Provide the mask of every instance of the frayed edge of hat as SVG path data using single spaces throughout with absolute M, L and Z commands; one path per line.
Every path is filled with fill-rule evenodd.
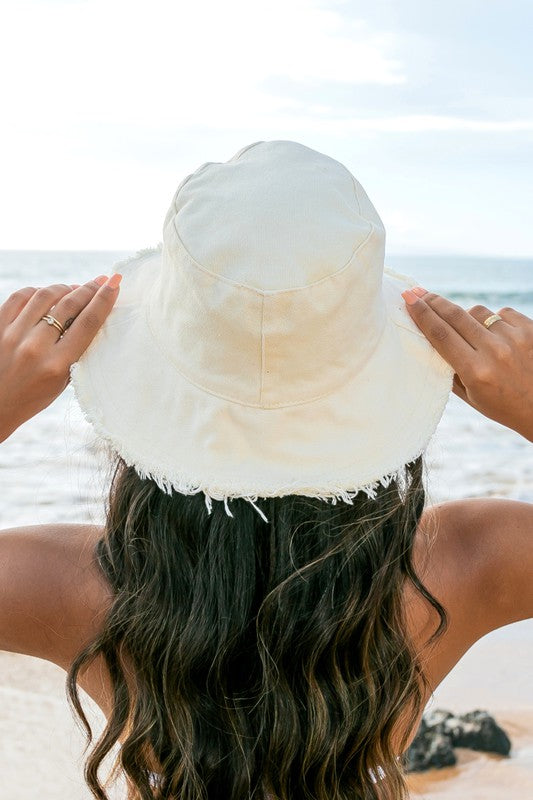
M 137 251 L 132 255 L 125 258 L 114 263 L 112 268 L 114 272 L 119 272 L 133 262 L 150 256 L 162 251 L 163 243 L 160 241 L 156 246 L 143 248 Z
M 353 505 L 353 500 L 358 494 L 363 493 L 370 499 L 375 499 L 380 486 L 386 488 L 394 481 L 403 483 L 405 466 L 411 462 L 407 462 L 398 469 L 385 475 L 378 479 L 358 488 L 350 490 L 338 488 L 322 492 L 312 493 L 299 491 L 290 486 L 283 487 L 271 493 L 245 495 L 236 493 L 227 493 L 223 494 L 210 492 L 203 485 L 193 483 L 183 478 L 171 479 L 164 477 L 160 471 L 143 467 L 135 458 L 127 458 L 123 448 L 107 436 L 108 440 L 113 448 L 121 455 L 129 466 L 133 466 L 141 478 L 153 480 L 161 490 L 170 495 L 175 491 L 185 494 L 195 494 L 203 491 L 208 514 L 212 513 L 213 500 L 223 502 L 226 513 L 230 518 L 234 516 L 228 505 L 230 500 L 243 499 L 250 503 L 265 522 L 269 521 L 264 513 L 256 504 L 259 499 L 265 499 L 269 497 L 284 496 L 294 494 L 317 499 L 335 505 L 339 502 L 343 502 Z
M 417 281 L 413 276 L 398 272 L 387 266 L 384 266 L 384 273 L 390 277 L 414 287 L 420 285 Z
M 269 522 L 267 517 L 257 504 L 258 499 L 295 494 L 318 499 L 336 505 L 339 501 L 353 505 L 353 499 L 362 492 L 370 499 L 374 500 L 380 487 L 387 488 L 395 480 L 401 487 L 405 484 L 405 466 L 415 461 L 424 451 L 424 447 L 411 459 L 403 463 L 398 469 L 388 472 L 381 477 L 357 488 L 350 489 L 335 487 L 313 492 L 298 491 L 297 485 L 287 485 L 271 492 L 241 494 L 237 491 L 229 492 L 221 492 L 210 490 L 202 483 L 194 482 L 184 476 L 167 477 L 165 468 L 155 469 L 144 464 L 120 441 L 112 436 L 103 424 L 101 412 L 93 407 L 84 389 L 80 362 L 75 362 L 70 368 L 71 382 L 78 404 L 86 421 L 91 424 L 97 434 L 130 466 L 134 467 L 140 478 L 154 481 L 163 492 L 169 495 L 174 491 L 189 495 L 203 492 L 208 515 L 212 513 L 213 501 L 223 502 L 226 513 L 230 518 L 234 516 L 229 507 L 229 501 L 235 499 L 243 499 L 250 503 L 264 521 Z
M 208 488 L 204 482 L 193 482 L 184 474 L 168 477 L 169 470 L 164 467 L 155 469 L 145 464 L 122 442 L 114 437 L 104 426 L 102 412 L 94 407 L 85 388 L 81 370 L 82 364 L 76 362 L 70 366 L 71 381 L 78 404 L 86 421 L 90 423 L 96 432 L 128 465 L 133 467 L 141 478 L 153 480 L 162 491 L 169 495 L 174 491 L 188 495 L 203 492 L 207 511 L 211 514 L 213 500 L 222 501 L 228 516 L 234 517 L 228 504 L 231 499 L 243 499 L 250 503 L 266 523 L 268 520 L 264 513 L 256 504 L 259 499 L 294 494 L 318 499 L 326 502 L 331 501 L 332 505 L 343 502 L 353 505 L 353 499 L 360 493 L 364 493 L 369 499 L 374 500 L 380 487 L 387 488 L 394 480 L 398 483 L 400 491 L 404 491 L 406 486 L 405 468 L 416 461 L 425 451 L 441 417 L 453 384 L 453 369 L 448 371 L 448 380 L 443 388 L 442 395 L 436 398 L 435 407 L 431 427 L 433 431 L 429 437 L 421 437 L 409 455 L 400 466 L 387 472 L 380 477 L 359 487 L 350 489 L 334 486 L 312 492 L 303 490 L 296 482 L 271 491 L 263 490 L 259 493 L 242 494 L 239 490 L 227 491 L 219 491 Z

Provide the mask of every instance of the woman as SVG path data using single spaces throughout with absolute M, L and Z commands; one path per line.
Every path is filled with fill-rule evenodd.
M 533 441 L 530 400 L 533 395 L 533 321 L 513 309 L 461 308 L 383 268 L 384 227 L 364 190 L 343 165 L 296 142 L 254 142 L 224 164 L 206 163 L 180 184 L 165 220 L 163 246 L 123 264 L 119 273 L 77 286 L 25 287 L 0 306 L 0 440 L 52 402 L 72 379 L 79 402 L 96 429 L 112 445 L 114 470 L 104 526 L 57 524 L 1 531 L 0 648 L 47 659 L 67 670 L 70 701 L 84 720 L 76 686 L 82 686 L 105 712 L 109 724 L 89 754 L 85 776 L 95 798 L 107 798 L 98 767 L 116 743 L 122 744 L 116 765 L 126 774 L 131 798 L 333 800 L 407 797 L 401 762 L 432 691 L 475 641 L 495 628 L 533 615 L 532 505 L 516 501 L 473 499 L 424 508 L 423 454 L 451 391 L 482 413 Z

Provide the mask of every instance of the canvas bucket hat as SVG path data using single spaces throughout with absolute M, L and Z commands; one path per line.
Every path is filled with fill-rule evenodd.
M 441 417 L 452 388 L 453 370 L 411 320 L 400 293 L 418 281 L 384 267 L 385 229 L 366 192 L 347 168 L 337 160 L 292 140 L 252 142 L 225 162 L 206 162 L 180 182 L 164 221 L 162 243 L 114 266 L 123 276 L 119 296 L 107 320 L 81 358 L 71 368 L 71 380 L 82 411 L 95 428 L 141 477 L 153 479 L 164 492 L 203 493 L 209 512 L 215 499 L 227 505 L 232 498 L 245 497 L 258 509 L 257 498 L 296 494 L 349 503 L 360 490 L 372 497 L 424 451 Z

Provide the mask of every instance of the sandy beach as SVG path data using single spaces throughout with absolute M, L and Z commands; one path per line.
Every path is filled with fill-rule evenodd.
M 428 708 L 442 708 L 461 713 L 476 709 L 488 710 L 508 734 L 512 743 L 512 751 L 509 757 L 474 752 L 466 749 L 455 749 L 458 760 L 457 766 L 409 776 L 409 784 L 414 800 L 525 800 L 533 796 L 533 692 L 530 678 L 533 665 L 533 620 L 528 620 L 495 631 L 476 643 L 438 688 Z
M 482 754 L 463 749 L 456 749 L 458 761 L 456 766 L 423 774 L 414 775 L 409 778 L 409 784 L 413 800 L 514 800 L 530 798 L 533 792 L 533 708 L 529 710 L 501 712 L 495 715 L 498 722 L 507 732 L 513 743 L 513 750 L 509 759 L 489 754 Z
M 437 690 L 432 706 L 460 712 L 480 708 L 489 710 L 510 736 L 513 746 L 511 756 L 506 758 L 457 749 L 459 761 L 456 767 L 410 776 L 409 782 L 414 800 L 523 800 L 533 795 L 533 693 L 529 676 L 533 665 L 533 620 L 496 631 L 476 644 Z M 37 797 L 41 800 L 88 800 L 91 796 L 83 781 L 83 737 L 72 717 L 64 695 L 64 672 L 56 666 L 33 658 L 0 652 L 0 768 L 3 778 L 0 788 L 0 800 L 26 800 Z M 86 704 L 97 728 L 104 719 L 87 697 Z M 123 788 L 117 787 L 110 796 L 115 800 L 124 799 Z
M 0 767 L 3 777 L 0 787 L 0 800 L 28 800 L 33 797 L 42 800 L 87 800 L 92 796 L 84 786 L 82 756 L 84 737 L 76 725 L 67 704 L 64 688 L 65 673 L 53 664 L 34 658 L 2 652 L 0 656 Z M 92 718 L 99 724 L 103 720 L 91 702 Z

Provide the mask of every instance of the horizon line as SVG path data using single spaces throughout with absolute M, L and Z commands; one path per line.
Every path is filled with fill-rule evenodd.
M 420 251 L 410 251 L 406 250 L 398 251 L 394 250 L 385 254 L 385 261 L 389 258 L 466 258 L 483 260 L 494 259 L 498 260 L 533 261 L 533 252 L 529 254 L 511 255 L 499 253 L 492 254 L 468 252 Z M 143 248 L 16 248 L 0 247 L 0 254 L 5 253 L 86 253 L 134 254 Z

